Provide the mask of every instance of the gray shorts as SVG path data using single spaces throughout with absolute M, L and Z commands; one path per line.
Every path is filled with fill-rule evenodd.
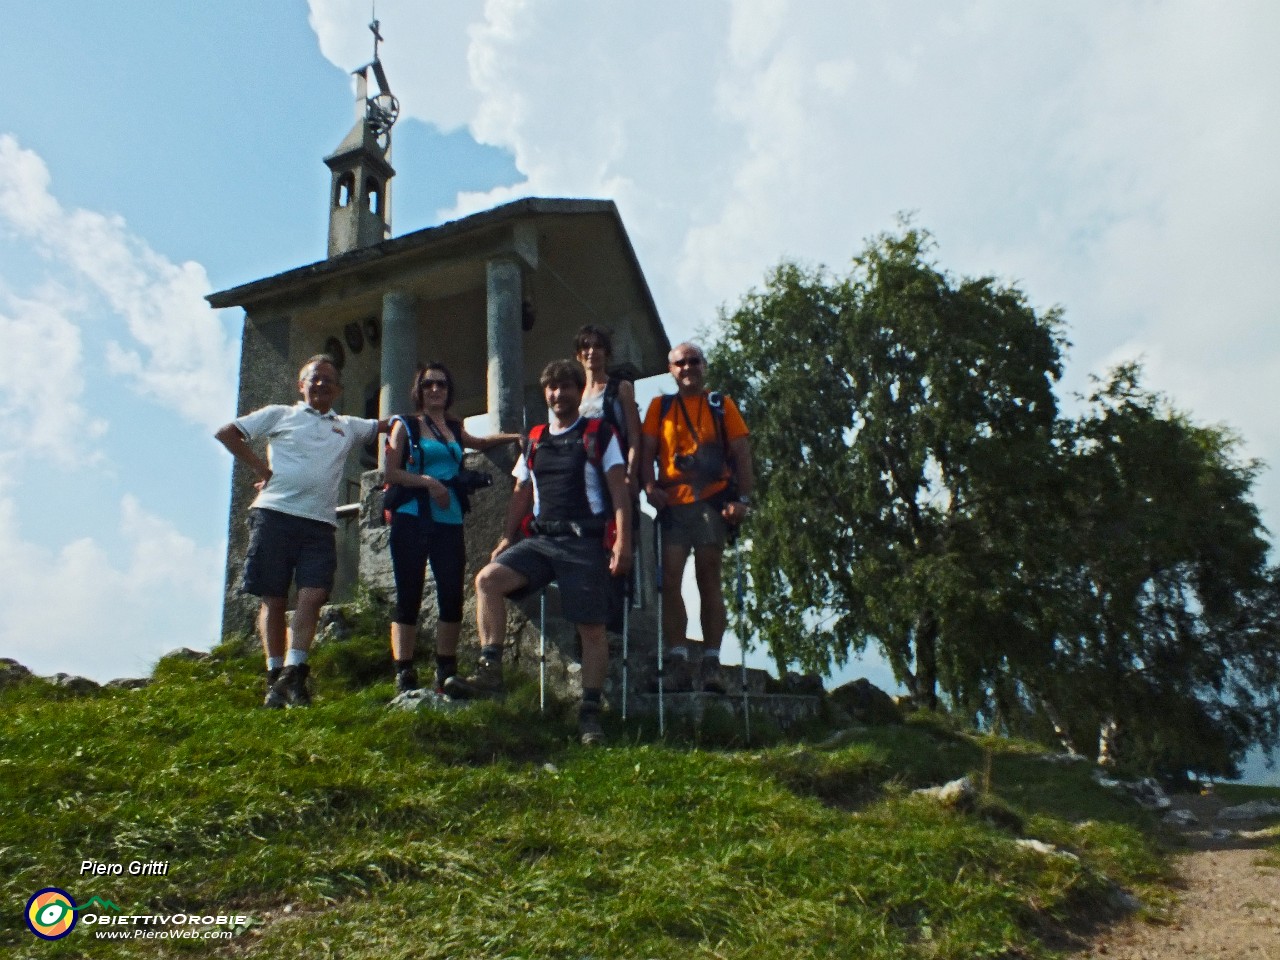
M 250 531 L 249 544 L 243 569 L 241 592 L 262 597 L 288 597 L 291 581 L 295 581 L 298 588 L 332 589 L 337 562 L 334 526 L 317 520 L 295 516 L 268 509 L 254 508 L 249 511 L 248 523 Z
M 519 573 L 528 580 L 528 585 L 520 592 L 524 595 L 534 593 L 554 581 L 559 585 L 562 615 L 568 621 L 577 624 L 605 624 L 609 615 L 610 590 L 609 555 L 598 536 L 582 537 L 556 537 L 536 535 L 520 541 L 501 553 L 494 561 Z
M 713 546 L 723 549 L 727 541 L 727 526 L 718 508 L 710 502 L 705 500 L 689 504 L 670 505 L 663 513 L 661 523 L 664 546 L 677 546 L 687 548 Z

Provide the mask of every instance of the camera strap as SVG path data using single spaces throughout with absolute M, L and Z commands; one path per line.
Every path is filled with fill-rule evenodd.
M 704 394 L 699 398 L 708 405 L 713 424 L 713 428 L 719 444 L 724 450 L 726 455 L 728 451 L 727 436 L 723 431 L 723 401 L 720 394 Z M 695 449 L 701 447 L 703 442 L 691 419 L 682 395 L 677 393 L 675 398 L 691 435 L 695 442 Z M 719 404 L 713 401 L 713 397 L 719 399 Z
M 454 450 L 452 445 L 444 436 L 440 429 L 429 416 L 422 417 L 426 422 L 435 439 L 443 445 L 453 458 L 460 468 L 462 465 L 462 460 L 460 455 Z M 461 438 L 459 437 L 458 443 L 461 447 Z
M 711 413 L 714 431 L 721 445 L 728 446 L 722 433 L 723 405 L 722 394 L 704 394 L 700 398 L 708 407 Z M 684 401 L 683 395 L 676 393 L 674 397 L 696 446 L 702 446 L 702 440 L 690 416 Z

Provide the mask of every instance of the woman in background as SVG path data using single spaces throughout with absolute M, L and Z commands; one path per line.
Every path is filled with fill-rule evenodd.
M 597 326 L 587 325 L 581 328 L 575 338 L 575 356 L 586 372 L 586 384 L 579 406 L 581 416 L 601 418 L 615 430 L 626 462 L 628 492 L 631 499 L 633 532 L 639 530 L 639 450 L 641 426 L 633 384 L 629 381 L 609 376 L 608 365 L 613 356 L 610 332 Z M 630 574 L 624 578 L 613 578 L 608 629 L 619 634 L 624 629 L 623 610 L 632 592 L 640 593 L 640 565 L 633 562 Z M 633 546 L 639 543 L 633 535 Z
M 595 325 L 586 325 L 579 330 L 575 340 L 575 355 L 586 371 L 586 384 L 579 410 L 583 416 L 602 418 L 616 430 L 626 459 L 628 485 L 633 501 L 638 497 L 639 441 L 641 428 L 633 384 L 629 381 L 610 377 L 607 369 L 612 356 L 612 346 L 609 332 Z

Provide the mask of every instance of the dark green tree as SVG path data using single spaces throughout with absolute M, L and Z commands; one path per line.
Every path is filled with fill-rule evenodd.
M 977 703 L 1007 666 L 1008 651 L 1033 634 L 1039 549 L 1031 549 L 1047 490 L 1057 480 L 1051 467 L 1057 407 L 1052 387 L 1060 375 L 1062 340 L 1057 312 L 1037 314 L 1018 290 L 986 278 L 953 280 L 929 260 L 929 234 L 909 228 L 871 241 L 844 278 L 785 262 L 731 314 L 722 316 L 711 356 L 714 380 L 737 398 L 751 425 L 757 472 L 756 512 L 748 531 L 752 621 L 779 662 L 824 671 L 874 642 L 920 705 L 935 707 L 940 687 L 958 700 Z
M 751 424 L 757 468 L 756 510 L 746 534 L 750 619 L 781 665 L 822 671 L 874 643 L 919 704 L 934 707 L 943 692 L 952 706 L 1059 736 L 1084 754 L 1106 739 L 1113 756 L 1135 771 L 1231 774 L 1250 745 L 1275 746 L 1280 733 L 1280 574 L 1267 567 L 1268 542 L 1250 493 L 1260 465 L 1240 459 L 1238 441 L 1224 428 L 1197 425 L 1141 384 L 1136 366 L 1120 367 L 1087 398 L 1078 419 L 1060 418 L 1052 389 L 1061 371 L 1062 334 L 1057 312 L 1035 313 L 1018 290 L 985 279 L 953 279 L 931 263 L 929 235 L 911 229 L 871 241 L 845 277 L 784 262 L 720 322 L 711 356 L 714 381 L 734 394 Z
M 1062 539 L 1053 654 L 1034 682 L 1056 706 L 1076 747 L 1087 754 L 1106 730 L 1110 753 L 1131 768 L 1160 773 L 1195 771 L 1230 777 L 1251 744 L 1274 745 L 1280 720 L 1280 655 L 1277 629 L 1277 578 L 1267 566 L 1268 543 L 1250 492 L 1260 464 L 1239 458 L 1239 440 L 1223 428 L 1197 425 L 1140 382 L 1140 369 L 1126 364 L 1097 385 L 1078 420 L 1062 424 L 1066 492 L 1058 510 L 1071 535 Z

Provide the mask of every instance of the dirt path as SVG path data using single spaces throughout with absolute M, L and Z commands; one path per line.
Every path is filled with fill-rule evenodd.
M 1225 823 L 1214 818 L 1222 805 L 1213 798 L 1175 796 L 1173 809 L 1191 809 L 1200 823 L 1181 830 L 1190 849 L 1177 858 L 1181 887 L 1171 923 L 1157 924 L 1133 919 L 1107 931 L 1074 957 L 1083 958 L 1106 957 L 1112 960 L 1177 960 L 1190 957 L 1211 960 L 1280 960 L 1280 866 L 1262 864 L 1277 841 L 1276 829 L 1263 830 L 1258 823 L 1243 822 Z

